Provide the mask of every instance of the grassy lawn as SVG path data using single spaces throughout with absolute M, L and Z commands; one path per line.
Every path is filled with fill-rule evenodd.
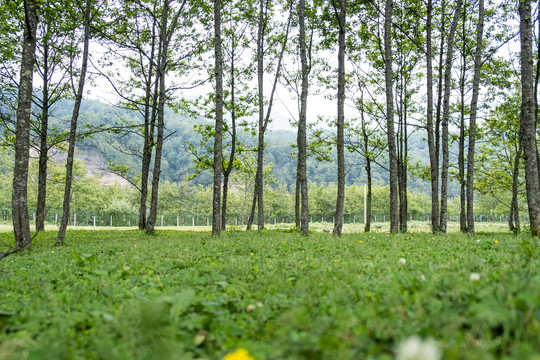
M 307 237 L 275 230 L 260 232 L 230 231 L 215 239 L 208 232 L 159 230 L 156 236 L 147 236 L 136 230 L 68 231 L 66 247 L 53 247 L 56 233 L 52 231 L 41 233 L 30 251 L 10 256 L 0 262 L 0 359 L 220 359 L 239 348 L 245 348 L 256 359 L 394 359 L 398 344 L 414 335 L 436 341 L 444 359 L 540 359 L 540 275 L 536 244 L 526 236 L 515 237 L 508 234 L 482 233 L 473 238 L 459 234 L 439 235 L 416 233 L 401 235 L 348 233 L 338 240 L 328 233 L 316 232 Z M 0 241 L 12 242 L 12 232 L 2 232 Z

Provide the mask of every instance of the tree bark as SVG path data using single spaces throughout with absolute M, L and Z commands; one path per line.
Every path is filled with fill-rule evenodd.
M 462 67 L 460 77 L 460 122 L 458 162 L 458 166 L 460 190 L 460 215 L 459 219 L 460 225 L 460 232 L 465 233 L 467 232 L 466 201 L 466 189 L 465 166 L 465 84 L 467 53 L 467 45 L 465 41 L 462 41 L 462 47 L 461 51 L 462 59 Z M 462 39 L 466 39 L 466 4 L 464 4 L 462 23 Z
M 432 232 L 434 233 L 438 232 L 439 226 L 438 220 L 439 210 L 438 181 L 438 153 L 436 150 L 435 145 L 433 123 L 433 77 L 432 54 L 432 0 L 428 0 L 427 11 L 426 44 L 427 74 L 427 109 L 426 126 L 430 164 L 431 201 L 431 224 Z
M 35 0 L 24 0 L 25 20 L 22 55 L 18 96 L 17 119 L 15 137 L 15 161 L 13 173 L 12 206 L 12 216 L 16 251 L 32 246 L 28 212 L 27 193 L 28 175 L 29 141 L 31 106 L 33 83 L 33 73 L 35 61 L 36 39 L 36 31 L 38 22 L 37 9 L 37 5 Z
M 300 222 L 302 235 L 308 235 L 309 229 L 308 187 L 307 186 L 307 169 L 306 165 L 307 157 L 307 141 L 306 136 L 307 116 L 308 78 L 310 70 L 307 57 L 306 42 L 305 19 L 305 0 L 299 0 L 298 10 L 299 22 L 299 40 L 301 64 L 301 84 L 300 111 L 298 131 L 298 172 L 297 177 L 300 188 L 301 200 L 301 213 Z M 344 3 L 347 0 L 340 0 Z
M 512 182 L 512 198 L 510 207 L 509 224 L 509 230 L 513 231 L 514 234 L 518 234 L 520 231 L 519 208 L 518 205 L 518 192 L 519 172 L 519 168 L 520 160 L 522 153 L 522 148 L 520 144 L 515 156 L 514 163 Z
M 214 168 L 213 197 L 213 213 L 212 234 L 218 237 L 221 233 L 221 220 L 220 216 L 221 200 L 221 182 L 222 160 L 222 139 L 223 117 L 223 77 L 221 39 L 221 0 L 214 0 L 214 44 L 215 58 L 216 104 L 215 124 L 214 147 Z
M 524 158 L 526 187 L 531 235 L 536 236 L 540 236 L 540 190 L 537 151 L 534 93 L 534 87 L 533 85 L 534 79 L 532 49 L 532 27 L 531 4 L 531 0 L 524 0 L 519 2 L 520 27 L 521 55 L 520 59 L 521 63 L 522 101 L 521 107 L 520 120 L 520 142 L 523 150 Z
M 345 42 L 346 30 L 346 18 L 347 0 L 340 0 L 340 9 L 338 20 L 339 25 L 338 52 L 338 58 L 337 111 L 337 162 L 337 166 L 338 170 L 337 175 L 337 191 L 336 210 L 333 234 L 340 237 L 342 233 L 344 210 L 345 186 L 345 171 L 344 148 L 344 126 L 345 78 L 345 52 L 346 46 Z
M 442 233 L 446 233 L 447 229 L 447 213 L 448 191 L 449 154 L 449 143 L 448 145 L 449 131 L 450 103 L 451 79 L 451 74 L 453 59 L 454 38 L 456 32 L 462 4 L 462 0 L 458 0 L 456 6 L 447 42 L 447 51 L 445 63 L 444 84 L 443 114 L 442 121 L 442 155 L 441 178 L 441 189 L 440 220 L 439 229 Z
M 86 77 L 89 49 L 91 0 L 86 0 L 84 16 L 84 43 L 83 48 L 81 69 L 76 97 L 70 125 L 69 143 L 66 164 L 66 174 L 63 203 L 63 211 L 60 225 L 57 236 L 56 245 L 63 245 L 68 223 L 70 219 L 70 208 L 73 173 L 73 167 L 77 125 Z
M 384 36 L 385 74 L 386 101 L 387 134 L 389 155 L 390 201 L 390 231 L 393 235 L 398 232 L 399 221 L 398 212 L 397 169 L 397 161 L 396 146 L 394 124 L 393 91 L 392 49 L 391 39 L 393 0 L 386 0 L 385 13 Z
M 138 228 L 141 230 L 146 230 L 147 224 L 147 208 L 148 186 L 150 167 L 154 143 L 156 112 L 157 107 L 158 81 L 154 78 L 155 48 L 155 22 L 152 27 L 152 38 L 148 73 L 146 78 L 145 87 L 144 120 L 144 139 L 142 159 L 141 170 L 141 189 L 139 205 L 139 221 Z M 151 90 L 154 85 L 154 91 Z
M 484 20 L 484 0 L 479 0 L 479 7 L 476 44 L 475 62 L 473 80 L 473 92 L 471 102 L 469 133 L 468 155 L 467 168 L 467 233 L 472 236 L 475 232 L 474 213 L 474 159 L 476 136 L 476 126 L 477 110 L 480 81 L 480 76 L 482 61 L 483 40 Z
M 47 142 L 48 130 L 49 104 L 50 99 L 49 94 L 49 76 L 48 78 L 49 68 L 48 58 L 49 50 L 49 44 L 47 39 L 44 39 L 43 50 L 43 77 L 42 100 L 42 108 L 40 132 L 39 163 L 38 164 L 38 187 L 36 211 L 36 221 L 35 225 L 36 231 L 40 231 L 44 230 L 46 211 L 46 201 L 48 154 L 48 146 Z

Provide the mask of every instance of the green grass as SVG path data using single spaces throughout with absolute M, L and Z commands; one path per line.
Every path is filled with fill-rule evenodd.
M 138 231 L 77 231 L 68 231 L 67 246 L 53 247 L 55 231 L 41 233 L 31 250 L 10 256 L 0 262 L 0 359 L 218 359 L 240 347 L 246 348 L 255 359 L 392 359 L 397 344 L 413 335 L 437 340 L 445 359 L 540 359 L 540 277 L 537 244 L 525 236 L 515 237 L 505 234 L 485 234 L 470 238 L 460 234 L 434 235 L 416 233 L 392 236 L 388 234 L 346 234 L 338 239 L 324 232 L 316 232 L 307 237 L 278 231 L 250 232 L 230 231 L 215 239 L 206 232 L 159 231 L 156 236 L 146 236 Z M 0 233 L 0 240 L 11 241 L 12 233 Z M 471 281 L 471 273 L 480 274 L 480 281 Z

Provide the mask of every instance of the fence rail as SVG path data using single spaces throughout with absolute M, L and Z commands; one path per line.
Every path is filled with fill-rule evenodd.
M 129 227 L 138 225 L 138 214 L 134 212 L 128 213 L 115 213 L 104 211 L 74 210 L 70 217 L 69 225 L 75 226 L 116 227 Z M 158 215 L 156 226 L 179 227 L 212 226 L 212 217 L 207 215 L 191 215 L 167 213 Z M 508 216 L 500 215 L 475 215 L 475 222 L 508 222 Z M 265 224 L 294 224 L 294 216 L 284 216 L 280 217 L 266 217 Z M 57 225 L 61 221 L 62 211 L 54 210 L 49 210 L 46 214 L 46 224 L 52 224 Z M 364 224 L 364 217 L 362 213 L 358 215 L 346 215 L 344 218 L 344 223 L 349 224 Z M 247 224 L 247 217 L 235 216 L 228 216 L 228 225 L 236 225 L 240 226 Z M 314 215 L 310 217 L 310 223 L 333 223 L 335 218 Z M 0 218 L 2 222 L 12 222 L 12 214 L 11 209 L 0 209 Z M 381 214 L 373 214 L 371 218 L 372 223 L 389 222 L 389 215 Z M 421 215 L 413 216 L 412 214 L 408 216 L 409 221 L 413 221 L 430 222 L 430 215 Z M 30 209 L 29 214 L 32 223 L 35 223 L 36 215 L 35 210 Z M 453 215 L 447 217 L 449 222 L 459 222 L 459 216 Z M 253 222 L 257 224 L 257 217 Z

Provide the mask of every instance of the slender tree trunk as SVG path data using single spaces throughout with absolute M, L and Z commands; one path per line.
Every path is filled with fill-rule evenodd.
M 408 143 L 407 138 L 408 134 L 407 129 L 407 106 L 406 99 L 402 107 L 404 107 L 402 117 L 403 115 L 403 121 L 401 125 L 401 135 L 400 144 L 401 148 L 400 155 L 400 175 L 401 177 L 399 182 L 400 194 L 400 231 L 405 234 L 408 230 L 408 221 L 407 217 L 408 207 L 407 188 L 408 184 L 407 185 L 408 153 Z M 407 89 L 406 84 L 404 88 L 406 95 Z
M 442 116 L 444 65 L 443 67 L 445 45 L 446 25 L 446 1 L 443 0 L 441 6 L 441 23 L 440 36 L 438 78 L 436 111 L 434 131 L 434 157 L 435 161 L 432 167 L 432 174 L 435 173 L 435 185 L 436 191 L 435 195 L 437 211 L 434 215 L 432 211 L 432 219 L 436 224 L 434 232 L 440 231 L 439 224 L 440 197 L 439 193 L 440 175 L 440 169 L 441 131 Z
M 346 46 L 345 42 L 346 30 L 346 18 L 347 0 L 340 0 L 340 9 L 338 21 L 339 25 L 338 56 L 338 81 L 337 88 L 338 92 L 337 97 L 337 159 L 338 163 L 337 166 L 338 170 L 337 179 L 337 193 L 336 210 L 333 234 L 340 237 L 342 233 L 344 210 L 345 186 L 345 170 L 344 147 L 344 126 L 345 78 L 345 52 Z
M 522 101 L 520 119 L 520 141 L 523 151 L 524 157 L 526 186 L 530 226 L 532 236 L 540 236 L 540 190 L 537 151 L 534 93 L 534 78 L 532 48 L 532 27 L 531 4 L 531 0 L 524 0 L 519 2 L 520 28 L 521 52 L 521 71 L 522 93 Z
M 140 230 L 146 230 L 147 222 L 147 208 L 148 184 L 153 147 L 154 147 L 155 113 L 155 109 L 157 105 L 156 96 L 158 92 L 158 83 L 157 79 L 153 79 L 155 56 L 155 23 L 152 28 L 152 39 L 150 57 L 149 68 L 145 85 L 144 123 L 144 139 L 141 172 L 141 189 L 139 205 L 139 222 L 138 226 Z M 154 88 L 154 92 L 152 92 L 153 81 L 155 81 Z
M 364 230 L 364 232 L 370 232 L 371 221 L 372 211 L 372 183 L 371 164 L 371 160 L 368 158 L 366 158 L 366 168 L 365 166 L 367 177 L 367 184 L 366 207 L 366 220 Z
M 480 81 L 480 76 L 482 61 L 484 17 L 484 0 L 479 0 L 479 7 L 476 44 L 475 63 L 473 81 L 473 92 L 471 102 L 468 151 L 467 170 L 467 228 L 468 234 L 472 236 L 475 232 L 474 215 L 474 159 L 476 136 L 476 127 L 477 109 Z
M 297 164 L 297 176 L 295 184 L 295 226 L 300 229 L 300 220 L 301 222 L 300 216 L 301 218 L 300 209 L 300 182 L 298 178 L 299 169 Z
M 460 191 L 460 231 L 463 233 L 467 232 L 466 201 L 466 192 L 465 163 L 465 84 L 467 53 L 467 45 L 465 41 L 462 41 L 462 47 L 461 51 L 462 59 L 462 67 L 460 77 L 460 124 L 459 141 L 458 164 Z M 462 33 L 462 39 L 466 39 L 466 2 L 463 6 Z
M 434 233 L 438 232 L 439 227 L 438 218 L 439 213 L 438 180 L 438 155 L 434 138 L 433 119 L 433 82 L 432 49 L 432 0 L 428 0 L 427 11 L 426 55 L 427 63 L 427 109 L 426 126 L 430 163 L 431 202 L 431 224 L 432 232 Z
M 31 106 L 33 83 L 33 73 L 35 61 L 36 39 L 36 31 L 38 22 L 37 9 L 37 3 L 33 0 L 24 0 L 25 18 L 22 56 L 18 97 L 17 119 L 15 137 L 15 161 L 13 173 L 12 206 L 12 214 L 15 242 L 15 246 L 17 250 L 23 249 L 32 246 L 28 213 L 27 194 L 28 175 L 29 141 Z
M 264 89 L 263 85 L 264 75 L 264 27 L 265 21 L 264 4 L 264 0 L 259 0 L 259 16 L 257 42 L 257 73 L 259 110 L 258 119 L 258 140 L 257 163 L 257 167 L 255 179 L 255 188 L 251 214 L 248 220 L 248 224 L 247 229 L 250 230 L 254 219 L 255 206 L 257 205 L 258 215 L 258 229 L 261 230 L 264 228 L 264 217 L 263 195 L 264 181 L 263 177 L 264 147 Z
M 367 178 L 367 193 L 365 199 L 366 204 L 365 205 L 365 223 L 364 232 L 370 232 L 371 218 L 372 186 L 371 161 L 371 155 L 369 149 L 369 136 L 367 131 L 367 127 L 364 115 L 363 92 L 362 92 L 360 100 L 361 122 L 362 137 L 363 137 L 364 156 L 366 163 L 365 167 Z
M 231 63 L 231 67 L 230 71 L 231 79 L 231 125 L 232 129 L 231 144 L 231 150 L 228 163 L 223 175 L 223 196 L 222 201 L 221 224 L 221 229 L 225 232 L 227 223 L 227 212 L 228 190 L 229 177 L 232 171 L 236 154 L 236 124 L 235 79 L 235 60 L 234 56 L 235 42 L 234 35 L 232 40 Z
M 157 102 L 157 132 L 153 174 L 152 179 L 152 183 L 150 207 L 150 213 L 147 222 L 146 232 L 149 234 L 154 232 L 157 217 L 159 186 L 160 180 L 165 121 L 164 117 L 166 97 L 166 91 L 165 78 L 167 69 L 168 51 L 170 40 L 175 31 L 177 24 L 177 20 L 181 10 L 178 11 L 173 19 L 169 28 L 168 23 L 168 19 L 170 15 L 170 0 L 164 0 L 162 18 L 160 28 L 159 45 L 156 81 L 159 81 L 159 98 Z
M 46 192 L 48 157 L 48 146 L 47 142 L 48 130 L 49 102 L 49 77 L 48 79 L 49 67 L 48 61 L 49 47 L 48 40 L 44 38 L 43 51 L 43 77 L 42 100 L 42 111 L 40 131 L 39 163 L 38 174 L 38 188 L 36 212 L 36 221 L 35 225 L 36 231 L 44 230 L 46 211 Z
M 509 230 L 513 231 L 514 235 L 520 232 L 519 210 L 518 205 L 518 192 L 519 172 L 519 168 L 520 160 L 522 153 L 522 148 L 520 144 L 515 156 L 514 163 L 512 182 L 512 198 L 510 207 L 509 226 Z
M 300 113 L 298 131 L 298 182 L 300 186 L 301 200 L 301 235 L 308 235 L 309 229 L 308 187 L 307 186 L 307 172 L 306 168 L 307 154 L 306 125 L 308 88 L 310 66 L 308 63 L 306 45 L 305 18 L 305 0 L 299 0 L 298 10 L 299 22 L 299 38 L 301 65 L 301 79 Z M 341 0 L 344 4 L 346 0 Z
M 449 137 L 450 98 L 451 84 L 451 74 L 453 58 L 454 39 L 457 28 L 461 10 L 462 0 L 458 0 L 456 6 L 447 42 L 447 51 L 445 64 L 444 85 L 443 113 L 442 122 L 442 150 L 441 183 L 441 194 L 440 217 L 440 221 L 439 230 L 445 234 L 447 230 L 447 213 L 448 191 L 449 154 L 449 145 L 448 141 Z
M 84 89 L 84 85 L 86 78 L 89 48 L 90 28 L 90 22 L 91 0 L 86 0 L 84 16 L 84 42 L 83 49 L 81 70 L 77 92 L 71 120 L 70 129 L 68 150 L 66 164 L 66 174 L 64 194 L 63 205 L 63 211 L 60 225 L 57 236 L 56 245 L 63 245 L 68 223 L 70 219 L 70 207 L 73 172 L 73 167 L 75 146 L 77 127 L 77 123 Z
M 389 157 L 390 197 L 390 231 L 393 235 L 398 232 L 399 219 L 398 214 L 397 172 L 397 163 L 396 146 L 394 124 L 393 91 L 392 51 L 392 45 L 391 40 L 393 0 L 386 0 L 385 13 L 384 38 L 385 70 L 386 104 L 387 133 Z
M 257 42 L 257 73 L 258 89 L 259 111 L 258 136 L 257 169 L 255 180 L 255 188 L 251 214 L 248 220 L 247 230 L 250 230 L 253 221 L 255 206 L 257 206 L 258 214 L 258 230 L 264 230 L 264 206 L 263 202 L 264 186 L 263 170 L 264 166 L 264 135 L 269 122 L 272 108 L 273 100 L 280 75 L 282 61 L 287 43 L 291 21 L 292 7 L 289 15 L 281 50 L 278 58 L 272 90 L 268 102 L 266 116 L 264 113 L 264 93 L 263 89 L 264 65 L 264 40 L 265 36 L 264 31 L 266 25 L 265 21 L 268 15 L 265 12 L 264 0 L 260 0 L 259 11 L 259 18 Z
M 212 234 L 218 236 L 221 234 L 221 219 L 220 215 L 221 199 L 221 182 L 222 160 L 222 139 L 223 117 L 223 71 L 221 41 L 221 0 L 214 0 L 214 38 L 215 60 L 216 94 L 216 109 L 214 143 L 214 171 L 213 194 L 213 219 Z

